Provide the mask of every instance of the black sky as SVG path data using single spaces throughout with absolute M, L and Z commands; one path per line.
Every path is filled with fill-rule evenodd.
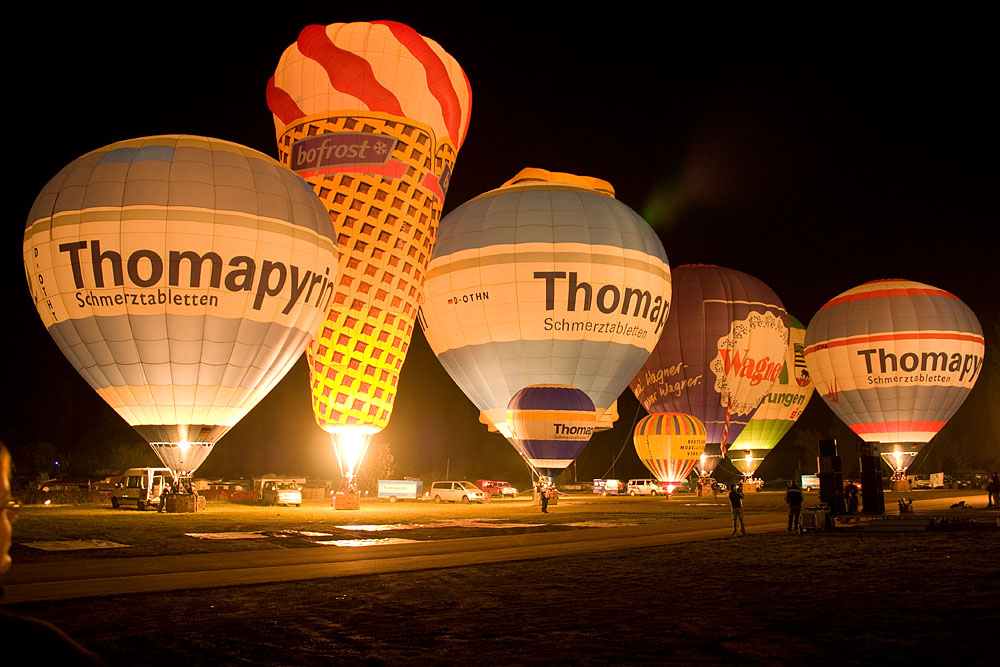
M 118 140 L 161 133 L 190 133 L 229 139 L 275 156 L 273 128 L 263 89 L 280 55 L 305 24 L 386 18 L 407 23 L 442 44 L 463 65 L 473 88 L 472 119 L 444 211 L 504 182 L 525 165 L 600 177 L 658 230 L 672 264 L 714 263 L 749 272 L 774 288 L 790 312 L 806 323 L 827 299 L 866 280 L 903 276 L 957 293 L 977 313 L 989 340 L 995 340 L 1000 305 L 995 274 L 997 111 L 993 98 L 996 56 L 986 16 L 956 9 L 920 14 L 908 4 L 893 10 L 839 4 L 801 9 L 735 10 L 718 3 L 668 3 L 651 15 L 613 5 L 598 13 L 581 13 L 578 3 L 559 8 L 498 5 L 490 17 L 476 17 L 469 6 L 356 12 L 335 6 L 262 12 L 253 3 L 180 4 L 102 10 L 34 8 L 8 25 L 6 95 L 9 117 L 8 233 L 3 298 L 9 394 L 0 413 L 0 436 L 17 450 L 41 439 L 83 460 L 93 448 L 136 437 L 86 386 L 52 344 L 31 305 L 20 257 L 24 221 L 35 195 L 58 170 L 83 153 Z M 476 411 L 440 368 L 418 331 L 404 371 L 392 423 L 382 435 L 398 458 L 400 472 L 442 476 L 449 458 L 453 477 L 490 477 L 521 470 L 511 447 L 476 423 Z M 202 469 L 207 475 L 275 471 L 326 475 L 332 468 L 323 433 L 312 423 L 303 363 L 222 441 Z M 581 479 L 602 475 L 621 446 L 628 425 L 596 437 L 579 462 Z M 621 464 L 618 476 L 642 474 L 629 448 Z M 622 401 L 622 422 L 631 422 L 637 406 L 629 394 Z M 831 419 L 816 397 L 810 410 L 818 424 Z

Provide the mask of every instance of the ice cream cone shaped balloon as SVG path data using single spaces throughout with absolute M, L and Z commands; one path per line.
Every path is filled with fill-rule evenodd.
M 25 270 L 36 307 L 49 333 L 76 370 L 150 444 L 164 464 L 183 476 L 195 471 L 221 437 L 268 393 L 298 359 L 325 313 L 337 276 L 337 250 L 326 212 L 306 183 L 268 156 L 233 143 L 195 136 L 158 136 L 118 142 L 79 157 L 55 176 L 38 196 L 28 218 L 24 239 Z
M 374 22 L 307 26 L 284 53 L 267 87 L 268 107 L 273 111 L 280 160 L 312 184 L 332 219 L 340 252 L 340 277 L 327 316 L 307 352 L 316 422 L 333 436 L 345 478 L 350 483 L 370 438 L 387 425 L 414 324 L 427 261 L 430 257 L 454 161 L 468 129 L 472 93 L 461 67 L 440 45 L 402 24 L 389 21 Z

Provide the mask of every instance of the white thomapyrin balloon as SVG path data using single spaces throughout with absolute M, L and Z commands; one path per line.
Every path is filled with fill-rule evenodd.
M 233 143 L 204 137 L 173 135 L 125 140 L 88 153 L 61 170 L 38 195 L 27 222 L 23 245 L 26 276 L 40 317 L 61 351 L 89 384 L 146 439 L 166 465 L 183 474 L 194 472 L 220 437 L 262 399 L 298 359 L 322 319 L 337 273 L 337 250 L 327 212 L 306 183 L 269 156 Z

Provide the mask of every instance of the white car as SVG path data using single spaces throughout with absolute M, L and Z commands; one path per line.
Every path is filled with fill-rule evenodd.
M 470 481 L 438 481 L 433 483 L 430 493 L 430 496 L 437 504 L 445 501 L 466 503 L 473 502 L 486 502 L 486 493 Z
M 652 479 L 633 479 L 628 481 L 627 486 L 627 492 L 629 496 L 646 495 L 650 495 L 655 496 L 664 493 L 663 486 L 659 481 Z

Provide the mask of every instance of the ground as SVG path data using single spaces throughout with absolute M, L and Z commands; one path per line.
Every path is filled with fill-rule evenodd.
M 219 664 L 409 664 L 413 663 L 556 664 L 799 664 L 936 662 L 993 665 L 996 651 L 998 552 L 999 530 L 982 527 L 910 533 L 878 533 L 854 528 L 804 534 L 759 534 L 672 546 L 438 570 L 267 585 L 18 605 L 13 610 L 52 621 L 113 664 L 160 663 Z M 634 500 L 613 505 L 557 505 L 557 521 L 605 512 L 614 507 L 631 522 L 665 510 L 665 501 Z M 494 508 L 446 507 L 447 516 L 502 510 Z M 772 507 L 773 497 L 750 500 L 760 508 Z M 507 511 L 517 515 L 538 510 L 511 505 Z M 403 511 L 428 512 L 417 505 Z M 184 538 L 204 549 L 203 541 Z M 668 512 L 684 512 L 675 504 Z

